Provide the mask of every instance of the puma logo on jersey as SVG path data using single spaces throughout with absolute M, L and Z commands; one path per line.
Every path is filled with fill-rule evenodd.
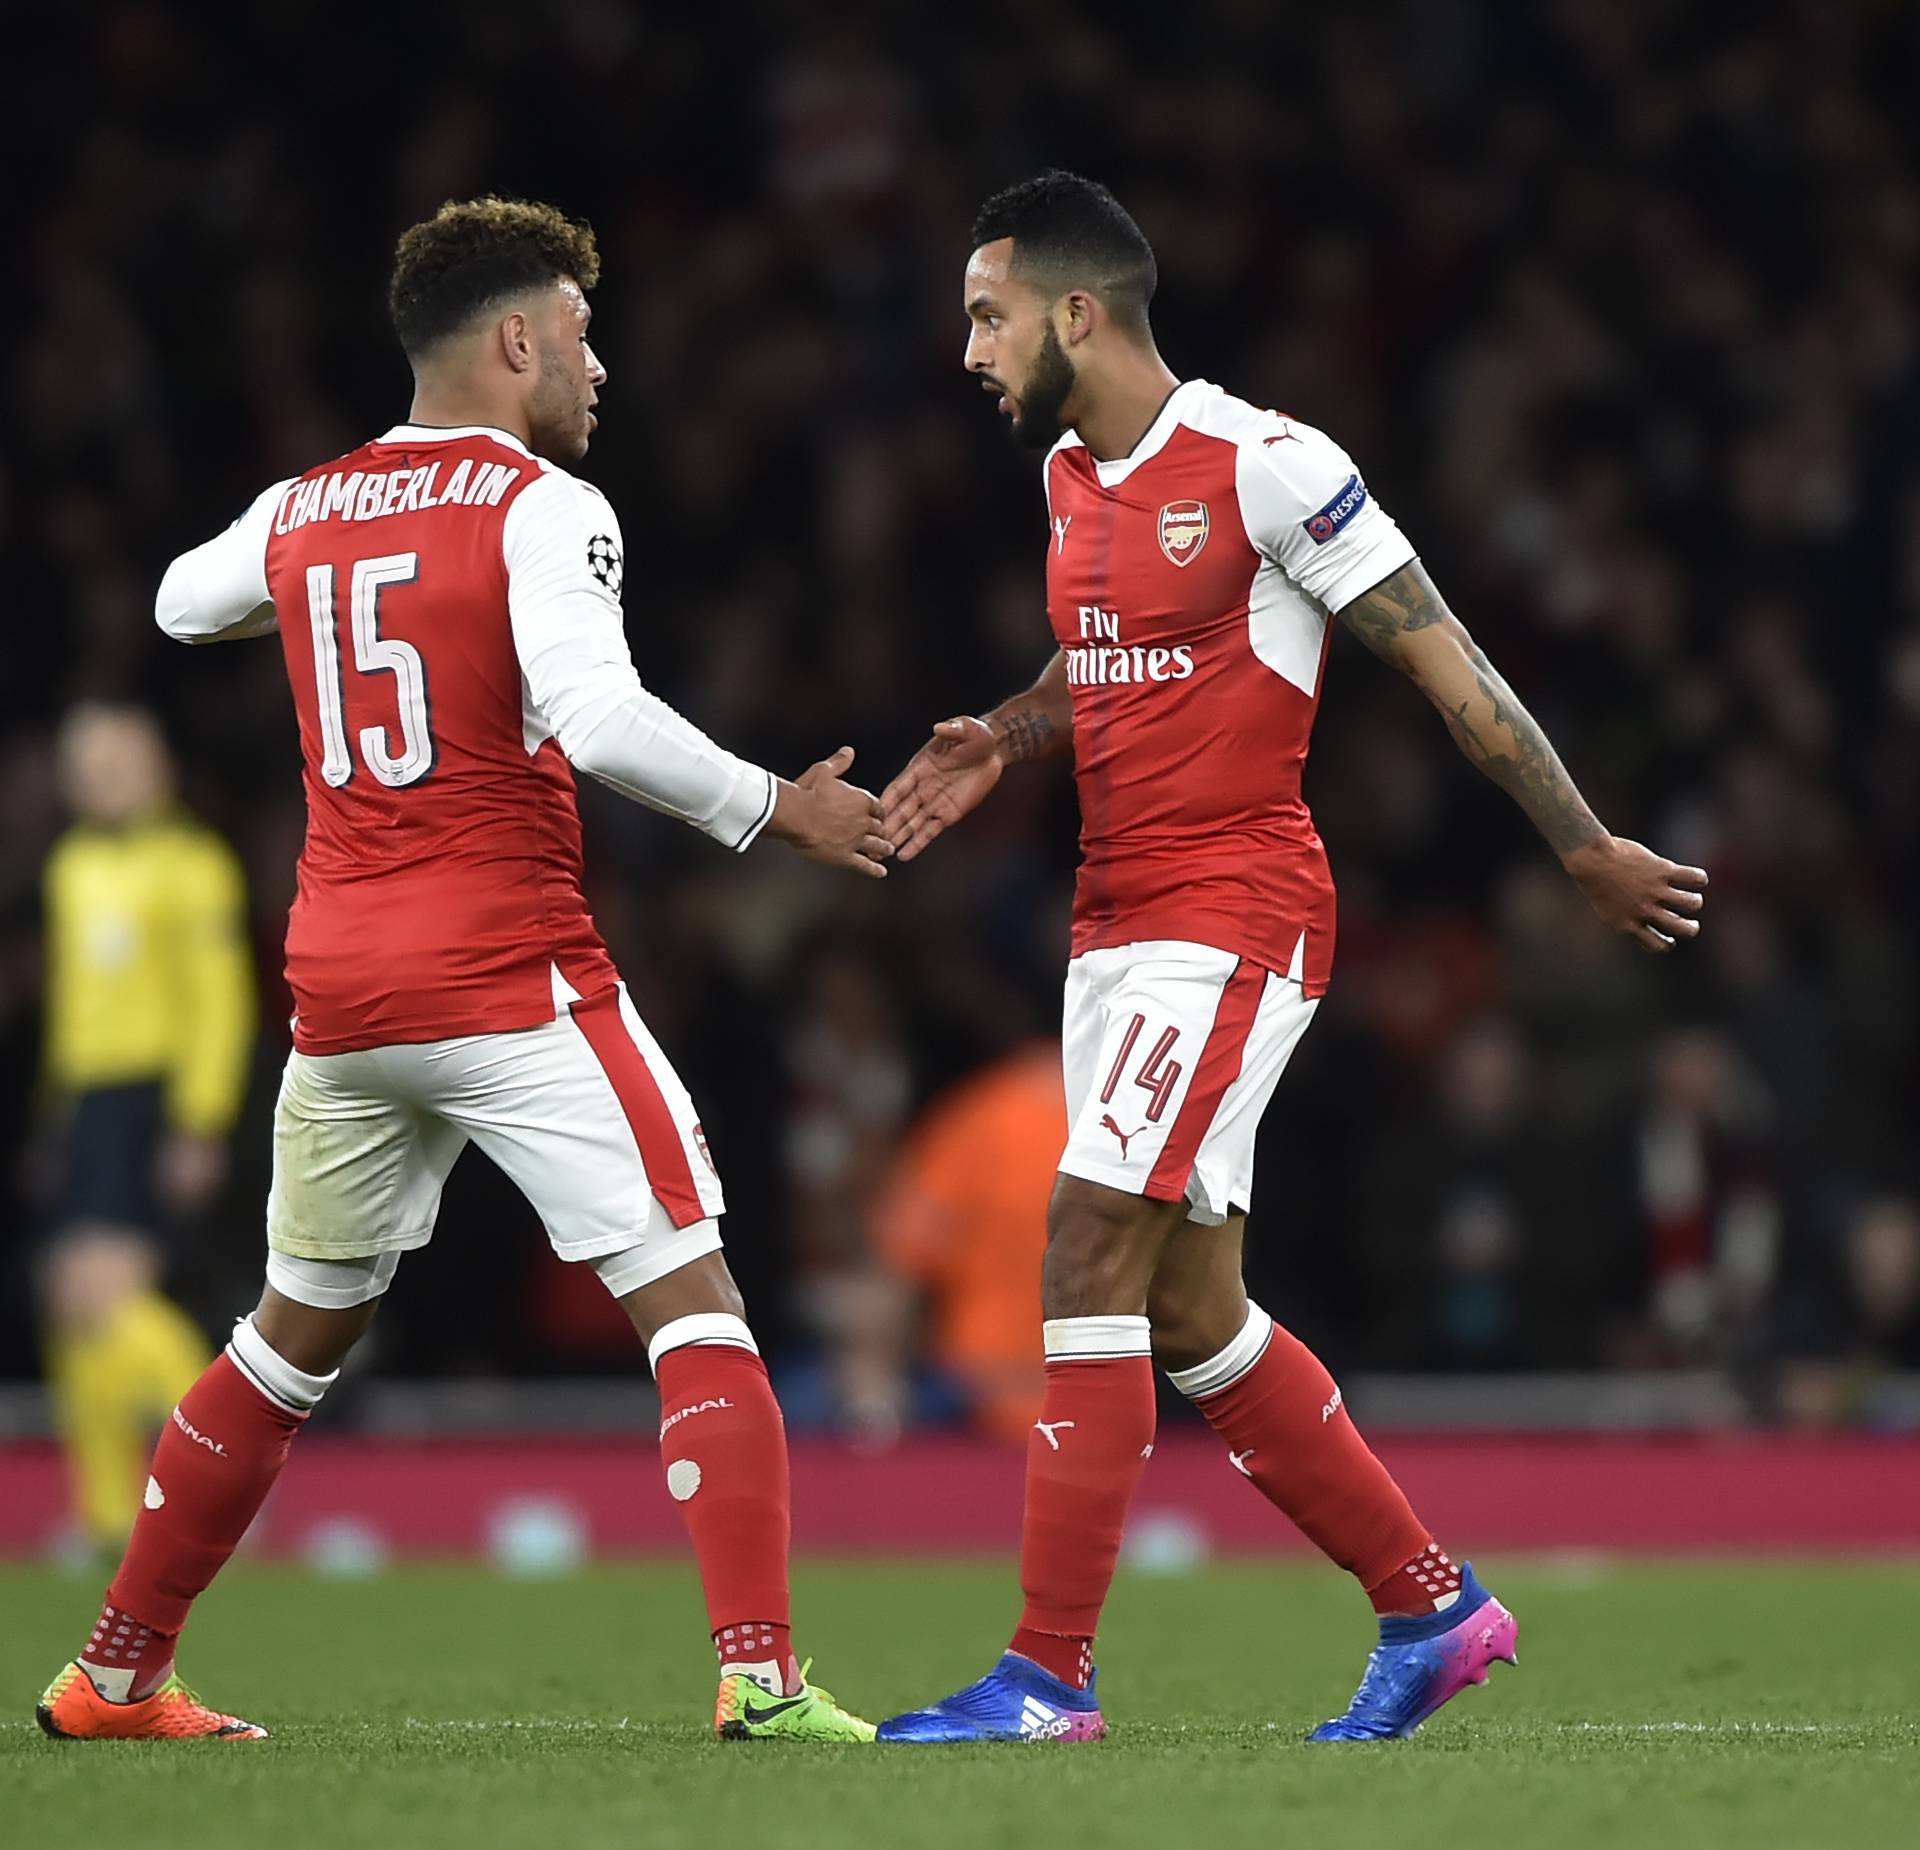
M 1075 1429 L 1076 1422 L 1069 1420 L 1050 1423 L 1036 1420 L 1034 1429 L 1042 1433 L 1052 1450 L 1058 1452 L 1061 1448 L 1056 1433 L 1063 1430 Z
M 1323 1406 L 1321 1414 L 1322 1422 L 1326 1423 L 1342 1406 L 1342 1394 L 1340 1388 L 1336 1385 L 1329 1401 Z
M 1128 1160 L 1130 1142 L 1132 1137 L 1139 1134 L 1144 1127 L 1139 1127 L 1132 1133 L 1122 1131 L 1112 1116 L 1103 1114 L 1099 1127 L 1111 1132 L 1119 1142 L 1122 1160 Z
M 1065 539 L 1074 517 L 1070 515 L 1062 517 L 1057 517 L 1051 522 L 1056 541 L 1056 556 L 1063 556 Z
M 1277 434 L 1266 437 L 1262 440 L 1265 447 L 1288 441 L 1301 442 L 1300 438 L 1290 425 L 1284 425 L 1283 429 Z
M 1249 1448 L 1241 1452 L 1229 1451 L 1229 1460 L 1234 1469 L 1245 1477 L 1252 1478 L 1246 1461 L 1254 1455 L 1256 1448 Z

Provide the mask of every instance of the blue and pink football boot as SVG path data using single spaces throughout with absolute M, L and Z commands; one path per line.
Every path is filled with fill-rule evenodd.
M 1517 1624 L 1512 1614 L 1477 1582 L 1470 1563 L 1464 1563 L 1459 1596 L 1446 1610 L 1421 1618 L 1385 1616 L 1380 1622 L 1380 1639 L 1347 1712 L 1311 1731 L 1309 1742 L 1404 1739 L 1468 1685 L 1485 1684 L 1492 1662 L 1516 1663 Z M 929 1707 L 895 1716 L 878 1726 L 879 1742 L 964 1743 L 1014 1741 L 1063 1744 L 1101 1740 L 1106 1731 L 1096 1696 L 1097 1673 L 1085 1690 L 1073 1688 L 1023 1656 L 1007 1652 L 987 1676 Z
M 1434 1713 L 1467 1686 L 1486 1683 L 1493 1662 L 1517 1663 L 1517 1624 L 1512 1614 L 1476 1581 L 1470 1562 L 1462 1564 L 1459 1597 L 1448 1609 L 1423 1618 L 1382 1617 L 1379 1644 L 1369 1657 L 1364 1676 L 1346 1713 L 1317 1727 L 1307 1738 L 1312 1742 L 1385 1740 L 1409 1737 Z
M 902 1713 L 880 1724 L 877 1734 L 879 1742 L 950 1743 L 1017 1741 L 1039 1744 L 1062 1744 L 1100 1740 L 1106 1732 L 1096 1696 L 1097 1671 L 1085 1690 L 1073 1688 L 1025 1657 L 1008 1652 L 987 1676 L 928 1708 Z

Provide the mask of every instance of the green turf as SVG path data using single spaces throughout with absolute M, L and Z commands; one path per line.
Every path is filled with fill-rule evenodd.
M 690 1571 L 648 1566 L 547 1581 L 506 1581 L 451 1567 L 345 1582 L 256 1569 L 230 1575 L 197 1613 L 184 1668 L 211 1700 L 274 1728 L 269 1744 L 92 1748 L 43 1740 L 30 1704 L 93 1618 L 87 1586 L 36 1570 L 0 1569 L 0 1677 L 17 1720 L 0 1722 L 0 1843 L 299 1850 L 523 1846 L 551 1850 L 846 1846 L 1299 1846 L 1303 1850 L 1446 1850 L 1450 1846 L 1735 1850 L 1920 1845 L 1920 1566 L 1550 1568 L 1481 1563 L 1521 1620 L 1521 1668 L 1463 1696 L 1409 1745 L 1307 1749 L 1299 1735 L 1349 1695 L 1371 1628 L 1349 1591 L 1325 1569 L 1229 1567 L 1184 1578 L 1121 1578 L 1101 1646 L 1112 1739 L 1102 1747 L 910 1750 L 720 1746 L 706 1735 L 713 1683 Z M 971 1679 L 1003 1643 L 1012 1598 L 1008 1567 L 805 1565 L 796 1574 L 800 1643 L 843 1700 L 875 1717 Z

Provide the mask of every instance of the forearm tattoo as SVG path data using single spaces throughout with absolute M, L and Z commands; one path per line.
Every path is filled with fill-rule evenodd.
M 1003 755 L 1008 762 L 1024 762 L 1050 754 L 1056 729 L 1053 719 L 1045 710 L 1015 709 L 1000 715 L 998 729 Z
M 1478 694 L 1442 711 L 1451 732 L 1465 754 L 1519 804 L 1556 854 L 1563 856 L 1606 832 L 1581 795 L 1541 729 L 1476 644 L 1468 650 Z
M 1462 752 L 1521 807 L 1556 854 L 1563 856 L 1606 832 L 1586 803 L 1542 730 L 1480 648 L 1460 629 L 1461 650 L 1473 678 L 1473 692 L 1464 694 L 1457 681 L 1446 691 L 1426 687 Z M 1422 566 L 1408 565 L 1341 612 L 1343 621 L 1372 651 L 1397 667 L 1408 666 L 1402 647 L 1406 636 L 1447 620 L 1450 614 Z

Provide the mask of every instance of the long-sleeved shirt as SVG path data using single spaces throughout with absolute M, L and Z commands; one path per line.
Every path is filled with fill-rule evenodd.
M 300 727 L 309 823 L 286 945 L 296 1048 L 316 1054 L 530 1027 L 616 980 L 582 896 L 580 836 L 570 764 L 740 850 L 767 824 L 778 789 L 771 774 L 725 751 L 640 684 L 624 634 L 620 598 L 626 567 L 620 527 L 604 496 L 495 429 L 407 426 L 263 493 L 228 532 L 174 561 L 155 602 L 160 627 L 184 642 L 280 632 Z

